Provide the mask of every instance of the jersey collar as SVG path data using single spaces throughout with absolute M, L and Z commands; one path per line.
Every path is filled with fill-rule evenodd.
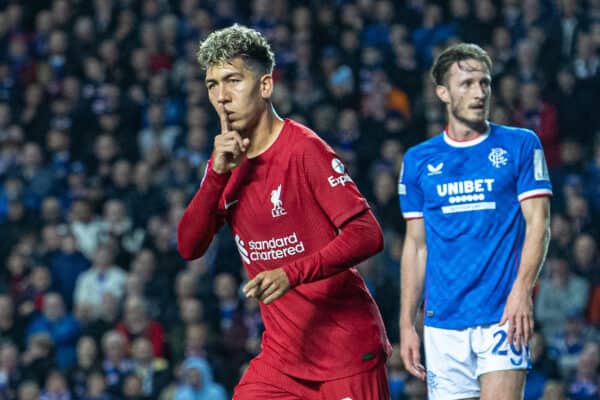
M 448 145 L 453 147 L 462 148 L 474 146 L 482 142 L 488 138 L 490 134 L 491 128 L 491 124 L 488 124 L 488 129 L 482 134 L 476 138 L 470 140 L 460 141 L 453 139 L 449 136 L 447 132 L 447 128 L 444 129 L 443 134 L 443 139 Z

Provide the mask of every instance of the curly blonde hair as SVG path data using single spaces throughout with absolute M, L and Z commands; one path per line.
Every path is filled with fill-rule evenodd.
M 234 25 L 223 29 L 212 32 L 200 45 L 197 55 L 198 62 L 204 70 L 216 65 L 220 65 L 231 62 L 235 58 L 239 57 L 243 59 L 248 67 L 252 70 L 258 73 L 271 73 L 275 64 L 275 58 L 267 39 L 259 32 L 242 25 L 234 24 Z

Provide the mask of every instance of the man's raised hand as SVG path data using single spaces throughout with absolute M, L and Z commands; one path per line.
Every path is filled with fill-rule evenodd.
M 213 170 L 218 173 L 222 174 L 230 171 L 241 163 L 250 143 L 249 138 L 242 138 L 238 132 L 231 129 L 227 115 L 223 104 L 220 104 L 218 112 L 220 120 L 221 132 L 219 135 L 215 136 L 214 143 Z

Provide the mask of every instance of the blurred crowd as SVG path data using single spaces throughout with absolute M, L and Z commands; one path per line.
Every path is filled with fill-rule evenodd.
M 203 258 L 186 263 L 177 253 L 175 229 L 180 215 L 199 184 L 219 123 L 208 102 L 202 73 L 195 60 L 198 43 L 212 30 L 239 22 L 258 29 L 268 37 L 276 54 L 274 103 L 279 114 L 306 123 L 336 149 L 370 203 L 385 232 L 385 252 L 358 266 L 381 309 L 395 351 L 389 362 L 392 399 L 425 399 L 425 384 L 408 376 L 398 355 L 399 267 L 404 228 L 396 193 L 397 177 L 405 149 L 443 130 L 445 110 L 437 99 L 427 73 L 434 57 L 448 44 L 468 40 L 484 46 L 494 61 L 491 121 L 534 129 L 544 145 L 554 187 L 550 251 L 535 294 L 536 334 L 531 343 L 532 367 L 527 379 L 526 399 L 599 399 L 600 253 L 600 0 L 329 0 L 46 0 L 0 2 L 0 399 L 201 399 L 225 400 L 250 359 L 260 351 L 262 325 L 257 303 L 240 296 L 240 286 L 246 278 L 227 228 L 223 229 Z

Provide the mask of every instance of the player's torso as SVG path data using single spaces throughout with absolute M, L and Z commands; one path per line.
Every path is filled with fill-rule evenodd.
M 310 190 L 303 178 L 301 167 L 293 152 L 272 157 L 267 160 L 255 159 L 245 161 L 234 173 L 224 192 L 224 199 L 222 204 L 226 209 L 227 220 L 232 229 L 234 237 L 242 262 L 252 276 L 266 269 L 276 268 L 297 258 L 305 256 L 321 246 L 335 236 L 335 231 L 324 213 L 319 210 Z
M 497 220 L 495 216 L 502 215 L 508 208 L 517 206 L 517 152 L 496 137 L 491 135 L 482 142 L 472 147 L 453 148 L 442 141 L 421 150 L 419 155 L 418 168 L 419 179 L 424 198 L 423 213 L 427 223 L 444 225 L 452 235 L 481 234 Z M 485 223 L 473 223 L 476 219 Z

